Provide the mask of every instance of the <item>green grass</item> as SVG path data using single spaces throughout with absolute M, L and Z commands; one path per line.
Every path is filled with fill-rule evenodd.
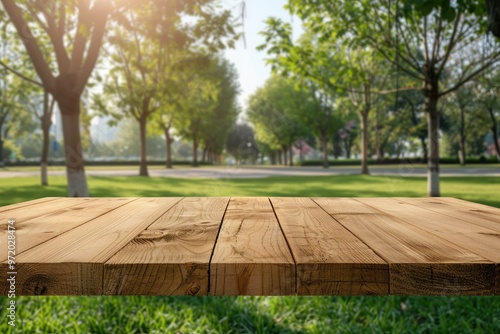
M 500 326 L 500 297 L 416 297 L 390 296 L 386 297 L 17 297 L 17 333 L 266 333 L 498 333 Z M 123 177 L 88 177 L 92 196 L 349 196 L 357 197 L 376 196 L 425 196 L 426 178 L 402 178 L 352 175 L 347 176 L 289 177 L 275 177 L 263 179 L 182 179 Z M 442 194 L 500 207 L 498 192 L 500 178 L 490 177 L 450 177 L 441 179 Z M 51 186 L 39 187 L 37 177 L 0 179 L 0 206 L 46 196 L 65 196 L 65 177 L 50 177 Z M 6 309 L 8 300 L 3 296 L 0 300 L 0 333 L 12 332 L 12 328 L 7 324 Z
M 18 333 L 167 333 L 354 333 L 497 333 L 500 325 L 500 298 L 462 297 L 433 298 L 429 297 L 208 297 L 18 297 Z M 3 313 L 0 330 L 3 334 L 8 331 Z
M 339 176 L 274 177 L 254 179 L 217 178 L 209 179 L 145 178 L 139 177 L 88 177 L 91 195 L 97 197 L 112 197 L 143 196 L 147 197 L 162 196 L 295 196 L 354 197 L 417 197 L 426 195 L 426 179 L 422 177 L 403 177 L 343 175 Z M 500 207 L 500 198 L 498 194 L 500 178 L 496 177 L 446 177 L 441 180 L 442 196 L 455 197 L 490 205 Z M 50 177 L 50 186 L 44 187 L 38 185 L 39 179 L 35 177 L 24 177 L 20 178 L 0 179 L 0 205 L 15 203 L 46 196 L 66 196 L 66 177 Z

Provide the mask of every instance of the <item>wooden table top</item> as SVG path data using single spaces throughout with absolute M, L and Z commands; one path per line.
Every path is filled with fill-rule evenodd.
M 8 263 L 8 219 L 15 219 L 16 295 L 301 295 L 500 295 L 500 209 L 451 198 L 211 198 L 44 198 L 0 208 L 0 267 L 3 277 L 12 271 Z M 0 292 L 5 296 L 9 289 L 6 278 L 0 280 Z

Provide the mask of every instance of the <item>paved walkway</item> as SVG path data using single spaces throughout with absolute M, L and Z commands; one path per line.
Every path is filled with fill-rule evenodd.
M 360 167 L 332 167 L 325 169 L 318 167 L 251 167 L 228 166 L 224 167 L 182 168 L 176 168 L 171 170 L 163 169 L 150 169 L 150 175 L 157 177 L 190 178 L 261 178 L 273 176 L 311 176 L 334 175 L 354 175 L 360 173 Z M 402 165 L 385 167 L 381 166 L 375 166 L 370 168 L 371 175 L 396 176 L 426 176 L 427 170 L 421 166 Z M 453 167 L 441 167 L 441 176 L 493 176 L 500 177 L 500 167 L 465 167 L 461 168 Z M 118 170 L 87 170 L 87 175 L 94 176 L 133 176 L 138 175 L 138 166 L 136 169 Z M 0 171 L 0 178 L 39 176 L 39 171 Z M 54 176 L 58 175 L 65 176 L 65 169 L 61 166 L 56 167 L 49 167 L 49 175 Z

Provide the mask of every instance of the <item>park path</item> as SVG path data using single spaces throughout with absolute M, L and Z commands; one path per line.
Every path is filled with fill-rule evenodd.
M 156 177 L 189 178 L 262 178 L 274 176 L 316 176 L 339 175 L 354 175 L 360 173 L 360 167 L 332 167 L 328 169 L 317 167 L 252 167 L 230 166 L 223 166 L 221 167 L 185 168 L 177 168 L 169 170 L 165 169 L 150 169 L 150 175 Z M 386 167 L 382 166 L 370 167 L 371 175 L 392 176 L 422 177 L 426 176 L 427 170 L 421 166 L 402 165 Z M 500 177 L 500 167 L 494 166 L 486 167 L 441 167 L 441 176 L 491 176 Z M 138 173 L 138 167 L 125 170 L 121 169 L 113 170 L 87 170 L 87 175 L 92 176 L 105 176 L 109 177 L 118 176 L 136 176 Z M 38 171 L 0 171 L 0 178 L 27 177 L 40 175 Z M 49 168 L 49 176 L 65 176 L 65 169 L 61 166 L 54 166 Z

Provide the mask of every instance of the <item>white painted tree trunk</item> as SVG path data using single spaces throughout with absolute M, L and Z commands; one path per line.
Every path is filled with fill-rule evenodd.
M 48 185 L 48 164 L 46 163 L 41 163 L 41 184 L 45 186 L 46 185 Z
M 66 169 L 67 173 L 68 197 L 87 197 L 89 196 L 87 183 L 85 174 L 84 170 L 76 170 L 68 168 Z
M 74 105 L 70 105 L 71 113 L 63 112 L 63 108 L 61 108 L 61 113 L 63 126 L 64 144 L 67 181 L 68 197 L 88 197 L 89 193 L 84 168 L 84 162 L 80 134 L 79 111 L 79 100 Z

